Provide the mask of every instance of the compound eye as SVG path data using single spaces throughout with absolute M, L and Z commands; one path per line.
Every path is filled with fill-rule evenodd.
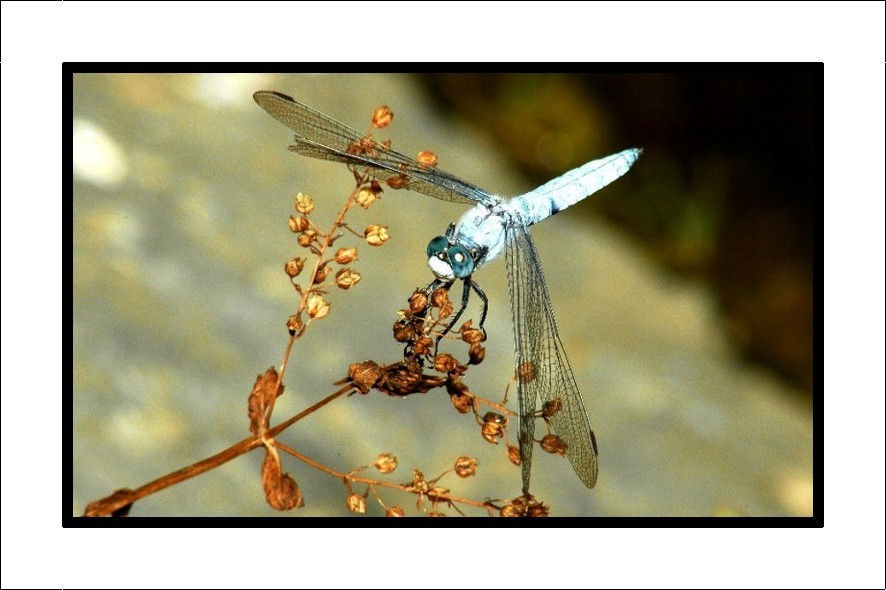
M 468 277 L 472 274 L 474 267 L 474 261 L 467 250 L 461 246 L 452 246 L 447 251 L 448 260 L 455 276 L 460 279 L 464 279 Z
M 427 254 L 428 258 L 434 257 L 445 251 L 449 246 L 449 240 L 444 236 L 437 236 L 430 241 L 427 247 Z

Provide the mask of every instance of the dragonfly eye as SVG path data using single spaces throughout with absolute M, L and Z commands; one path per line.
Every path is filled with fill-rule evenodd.
M 449 246 L 449 240 L 444 236 L 437 236 L 430 241 L 427 247 L 427 256 L 430 258 L 437 256 L 446 250 Z
M 464 279 L 468 277 L 472 274 L 474 267 L 474 261 L 467 249 L 461 246 L 452 246 L 447 251 L 447 256 L 451 267 L 455 276 L 460 279 Z

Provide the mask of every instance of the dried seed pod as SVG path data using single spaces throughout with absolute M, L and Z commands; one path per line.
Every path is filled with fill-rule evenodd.
M 308 194 L 298 193 L 296 197 L 295 206 L 296 211 L 304 215 L 309 215 L 314 209 L 314 203 L 312 198 Z
M 527 515 L 530 517 L 545 517 L 549 516 L 550 508 L 544 504 L 540 502 L 534 502 L 534 501 L 529 504 L 527 511 Z
M 354 493 L 350 493 L 347 499 L 347 506 L 349 510 L 355 513 L 360 514 L 364 514 L 366 510 L 366 501 L 364 497 L 358 494 Z
M 349 264 L 354 261 L 357 257 L 357 249 L 353 247 L 346 247 L 338 249 L 334 256 L 336 263 L 343 265 Z
M 403 175 L 399 175 L 390 178 L 385 181 L 392 189 L 400 189 L 405 188 L 408 184 L 409 180 L 407 176 Z
M 546 418 L 552 417 L 562 410 L 563 405 L 561 398 L 556 398 L 552 400 L 544 403 L 542 407 L 542 416 Z
M 393 325 L 393 332 L 395 340 L 399 342 L 410 342 L 414 341 L 416 336 L 414 328 L 411 323 L 404 320 L 397 320 Z
M 417 155 L 416 160 L 418 163 L 425 167 L 430 168 L 436 167 L 437 163 L 437 157 L 435 153 L 428 151 L 422 151 Z
M 464 478 L 470 477 L 476 474 L 478 466 L 478 462 L 476 458 L 465 456 L 461 456 L 456 461 L 454 469 L 458 476 Z
M 517 497 L 508 504 L 503 507 L 500 511 L 500 517 L 522 517 L 526 515 L 527 507 L 525 502 L 522 497 Z
M 520 466 L 522 461 L 521 459 L 519 448 L 513 445 L 507 445 L 507 452 L 509 460 L 515 465 Z
M 367 227 L 364 231 L 364 236 L 368 244 L 374 246 L 380 246 L 390 238 L 386 226 L 374 224 Z
M 303 325 L 300 314 L 295 314 L 290 316 L 287 320 L 286 325 L 290 335 L 293 335 L 301 329 Z
M 336 274 L 336 285 L 340 288 L 346 290 L 357 284 L 361 279 L 361 275 L 358 273 L 347 268 L 339 270 Z
M 457 411 L 463 414 L 470 412 L 473 407 L 473 400 L 472 396 L 465 394 L 458 394 L 454 395 L 451 395 L 450 399 Z
M 311 244 L 317 240 L 317 233 L 315 230 L 307 229 L 300 233 L 297 238 L 297 243 L 301 246 L 307 248 L 311 246 Z
M 439 372 L 444 373 L 448 373 L 453 371 L 457 368 L 459 364 L 455 358 L 451 354 L 444 353 L 436 356 L 434 360 L 434 368 Z
M 380 198 L 383 192 L 381 186 L 377 181 L 373 180 L 369 186 L 362 187 L 356 196 L 355 199 L 358 205 L 367 210 L 374 202 Z
M 433 342 L 431 338 L 427 337 L 421 337 L 414 343 L 413 351 L 416 355 L 421 356 L 429 355 L 431 351 L 433 346 Z
M 469 363 L 475 365 L 481 364 L 485 357 L 485 348 L 479 344 L 472 344 L 469 350 Z
M 536 367 L 533 363 L 529 362 L 523 362 L 519 367 L 518 373 L 518 377 L 522 383 L 526 383 L 530 382 L 536 379 L 537 375 Z
M 315 319 L 320 319 L 328 315 L 331 306 L 324 300 L 322 295 L 317 293 L 312 293 L 308 298 L 306 306 L 306 310 L 310 318 Z
M 303 270 L 305 260 L 298 257 L 296 257 L 288 261 L 287 261 L 284 268 L 287 275 L 291 278 L 298 276 Z
M 318 268 L 316 274 L 314 278 L 314 284 L 320 284 L 324 282 L 328 276 L 331 270 L 326 263 L 322 263 Z
M 471 344 L 477 344 L 486 340 L 486 336 L 483 330 L 472 326 L 472 320 L 467 320 L 461 327 L 459 331 L 461 335 L 461 339 L 465 342 Z
M 385 474 L 393 472 L 397 466 L 397 458 L 390 453 L 383 453 L 375 460 L 374 465 L 379 472 Z
M 409 299 L 410 312 L 414 314 L 420 313 L 426 309 L 428 304 L 428 298 L 422 289 L 417 289 Z
M 290 216 L 288 224 L 291 231 L 294 233 L 302 232 L 310 228 L 310 221 L 306 217 L 302 216 L 296 217 Z
M 567 450 L 567 445 L 556 435 L 548 434 L 541 439 L 540 444 L 544 451 L 552 454 L 565 455 Z
M 482 437 L 488 442 L 494 444 L 498 443 L 497 439 L 503 437 L 503 426 L 501 423 L 493 422 L 484 422 L 481 431 Z
M 372 126 L 378 129 L 384 128 L 391 124 L 394 115 L 392 110 L 387 105 L 383 105 L 376 108 L 372 116 Z

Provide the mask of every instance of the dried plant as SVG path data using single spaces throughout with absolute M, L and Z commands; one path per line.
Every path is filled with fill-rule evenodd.
M 415 513 L 428 516 L 465 515 L 464 508 L 477 515 L 524 516 L 547 516 L 549 508 L 528 494 L 505 500 L 475 499 L 459 496 L 441 483 L 448 476 L 453 487 L 460 478 L 475 477 L 480 469 L 476 458 L 467 456 L 452 457 L 452 468 L 430 479 L 415 467 L 406 483 L 389 481 L 399 465 L 395 453 L 381 452 L 372 464 L 336 470 L 282 442 L 280 437 L 291 425 L 342 397 L 369 394 L 373 391 L 395 397 L 439 390 L 448 394 L 456 413 L 473 415 L 481 438 L 494 445 L 503 440 L 503 460 L 520 465 L 519 447 L 510 443 L 509 428 L 515 413 L 506 407 L 509 382 L 499 402 L 473 394 L 465 379 L 469 370 L 484 361 L 486 333 L 470 320 L 446 335 L 454 310 L 446 287 L 415 291 L 408 299 L 408 308 L 400 310 L 393 326 L 393 338 L 404 346 L 403 358 L 386 364 L 370 360 L 351 364 L 333 392 L 301 412 L 272 426 L 275 400 L 284 393 L 283 381 L 294 345 L 308 334 L 312 324 L 331 314 L 334 290 L 346 292 L 360 284 L 361 274 L 351 265 L 358 260 L 359 245 L 337 246 L 344 237 L 358 238 L 371 247 L 382 247 L 391 237 L 386 226 L 374 223 L 357 232 L 345 221 L 355 205 L 367 210 L 384 193 L 381 182 L 354 170 L 355 185 L 329 229 L 321 229 L 312 218 L 316 205 L 311 195 L 298 193 L 288 225 L 302 251 L 283 265 L 296 294 L 295 310 L 285 322 L 289 335 L 278 372 L 273 366 L 258 375 L 246 401 L 250 435 L 221 452 L 133 489 L 124 488 L 87 506 L 84 516 L 127 516 L 136 501 L 215 468 L 246 453 L 260 449 L 266 453 L 259 478 L 269 505 L 276 510 L 294 510 L 303 505 L 303 493 L 294 476 L 284 471 L 282 453 L 343 482 L 342 506 L 353 513 L 364 514 L 371 496 L 389 516 L 406 516 L 406 497 L 415 496 Z M 551 431 L 549 418 L 557 413 L 556 403 L 548 403 L 538 414 L 548 425 L 548 434 L 538 442 L 546 452 L 563 454 L 566 446 Z M 449 352 L 437 354 L 437 342 L 443 336 L 462 343 L 466 350 L 461 360 Z M 372 127 L 379 130 L 392 122 L 393 114 L 388 107 L 380 107 L 373 113 Z M 368 132 L 364 141 L 353 147 L 354 152 L 389 149 L 390 142 L 377 143 Z M 436 166 L 436 155 L 422 151 L 416 160 L 428 166 Z M 394 176 L 383 181 L 390 188 L 402 188 L 402 178 Z M 382 490 L 390 490 L 394 498 L 382 498 Z M 366 474 L 373 468 L 377 475 Z

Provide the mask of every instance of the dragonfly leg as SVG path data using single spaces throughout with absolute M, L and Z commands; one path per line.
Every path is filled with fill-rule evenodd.
M 463 286 L 461 306 L 453 318 L 444 329 L 436 338 L 435 345 L 435 356 L 436 356 L 439 343 L 452 329 L 466 309 L 469 299 L 472 282 L 470 277 L 463 279 Z
M 469 282 L 470 288 L 473 289 L 481 300 L 483 304 L 479 326 L 483 333 L 485 340 L 486 334 L 485 328 L 483 327 L 488 311 L 488 299 L 486 295 L 476 282 L 469 278 L 466 282 Z

